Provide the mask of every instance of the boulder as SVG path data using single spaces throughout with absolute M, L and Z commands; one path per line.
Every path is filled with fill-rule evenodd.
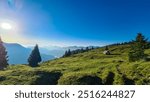
M 106 55 L 110 55 L 111 54 L 109 50 L 106 50 L 102 53 Z

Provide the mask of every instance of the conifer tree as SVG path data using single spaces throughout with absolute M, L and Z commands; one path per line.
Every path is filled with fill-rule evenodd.
M 3 47 L 3 43 L 0 36 L 0 70 L 2 70 L 7 67 L 8 63 L 8 59 L 7 52 L 4 46 Z
M 91 49 L 92 50 L 95 48 L 92 46 Z
M 89 47 L 85 47 L 87 48 L 84 50 L 89 51 Z
M 85 48 L 84 48 L 73 50 L 71 51 L 70 49 L 66 51 L 65 52 L 63 56 L 61 57 L 68 57 L 75 54 L 86 52 L 90 50 L 93 50 L 95 48 L 93 47 L 91 48 L 87 47 Z
M 81 47 L 81 53 L 85 52 L 84 51 L 83 47 L 82 49 Z
M 65 55 L 64 53 L 63 57 L 67 57 L 68 51 L 65 51 Z
M 72 55 L 71 54 L 71 50 L 69 48 L 67 55 L 68 56 Z
M 105 50 L 109 50 L 108 45 L 107 47 L 106 45 Z
M 129 55 L 129 61 L 137 61 L 144 58 L 145 56 L 144 51 L 147 46 L 147 39 L 145 39 L 145 37 L 140 33 L 139 32 L 135 40 L 135 41 L 132 42 L 129 54 L 128 57 Z
M 37 67 L 39 62 L 43 61 L 42 60 L 41 57 L 37 43 L 36 45 L 32 51 L 28 59 L 29 66 L 33 67 Z

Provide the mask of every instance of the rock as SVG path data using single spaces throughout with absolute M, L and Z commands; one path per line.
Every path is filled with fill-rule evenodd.
M 110 55 L 111 54 L 109 50 L 106 50 L 102 53 L 106 55 Z

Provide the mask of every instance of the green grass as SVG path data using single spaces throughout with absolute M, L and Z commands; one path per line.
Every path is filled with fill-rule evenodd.
M 112 54 L 113 55 L 105 55 L 103 54 L 104 48 L 100 48 L 92 50 L 88 52 L 73 55 L 69 57 L 56 59 L 54 60 L 45 62 L 40 64 L 40 66 L 35 68 L 32 68 L 27 65 L 10 65 L 6 70 L 2 71 L 0 71 L 0 84 L 25 85 L 23 84 L 27 85 L 46 84 L 53 85 L 53 84 L 68 85 L 79 85 L 94 84 L 92 85 L 99 84 L 112 84 L 119 85 L 128 84 L 145 85 L 150 85 L 150 61 L 146 61 L 142 60 L 137 62 L 132 62 L 132 63 L 128 61 L 128 57 L 129 45 L 120 45 L 118 46 L 112 46 L 109 48 Z M 150 49 L 146 49 L 145 53 L 150 56 Z

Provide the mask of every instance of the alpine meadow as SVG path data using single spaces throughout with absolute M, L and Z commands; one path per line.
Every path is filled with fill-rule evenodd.
M 150 43 L 145 39 L 143 35 L 139 33 L 137 36 L 136 40 L 129 42 L 122 43 L 118 43 L 98 48 L 92 48 L 81 49 L 70 51 L 69 49 L 69 55 L 67 57 L 65 52 L 65 55 L 61 58 L 57 58 L 53 60 L 47 61 L 39 64 L 38 66 L 30 67 L 30 62 L 29 65 L 10 65 L 6 68 L 0 71 L 0 84 L 9 85 L 58 85 L 112 85 L 145 85 L 150 84 L 150 47 Z M 138 50 L 138 46 L 142 47 L 143 51 L 142 52 L 140 47 Z M 135 47 L 135 51 L 133 51 L 133 46 Z M 32 59 L 38 60 L 37 59 L 37 57 L 33 58 Z M 1 50 L 2 52 L 2 48 L 0 46 Z M 1 62 L 1 67 L 2 65 L 2 60 Z M 108 52 L 110 53 L 105 53 Z M 2 56 L 1 59 L 3 58 Z M 130 60 L 133 59 L 135 60 Z M 30 58 L 31 59 L 31 55 Z
M 150 12 L 150 0 L 0 0 L 0 85 L 150 85 Z

